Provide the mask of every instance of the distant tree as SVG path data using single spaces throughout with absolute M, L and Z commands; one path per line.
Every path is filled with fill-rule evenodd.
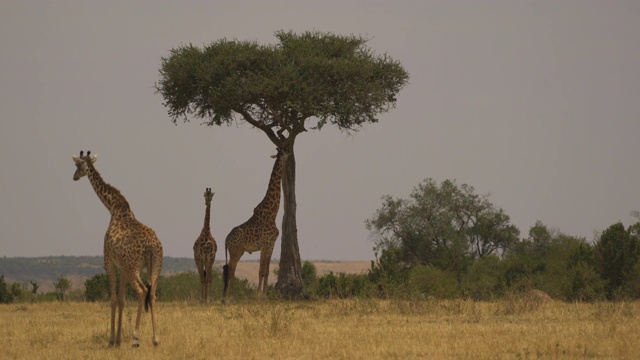
M 11 293 L 14 298 L 15 299 L 21 298 L 20 297 L 22 293 L 22 287 L 20 283 L 16 282 L 14 282 L 11 287 Z
M 553 297 L 569 301 L 590 301 L 603 298 L 605 281 L 600 277 L 594 248 L 586 239 L 565 234 L 556 229 L 549 228 L 540 221 L 536 221 L 535 225 L 530 228 L 528 237 L 511 247 L 504 258 L 504 280 L 507 287 L 517 290 L 523 290 L 533 288 L 545 291 Z
M 475 300 L 488 301 L 496 299 L 502 296 L 504 291 L 504 272 L 505 263 L 496 255 L 489 255 L 474 261 L 465 275 L 463 281 L 463 294 Z
M 545 270 L 537 277 L 538 288 L 545 291 L 554 298 L 559 298 L 569 301 L 590 301 L 604 298 L 604 287 L 605 281 L 599 276 L 597 263 L 593 247 L 583 238 L 571 236 L 558 232 L 551 240 L 548 251 L 544 256 Z
M 376 55 L 366 44 L 368 40 L 359 36 L 342 36 L 314 31 L 297 34 L 293 32 L 279 31 L 274 34 L 279 41 L 277 45 L 260 45 L 255 42 L 221 39 L 203 48 L 187 45 L 172 50 L 169 58 L 163 58 L 157 90 L 163 97 L 173 122 L 190 117 L 204 119 L 208 126 L 245 122 L 265 133 L 276 146 L 289 152 L 283 178 L 284 215 L 282 225 L 282 243 L 278 279 L 275 287 L 282 295 L 295 298 L 302 296 L 301 264 L 297 237 L 294 144 L 297 136 L 308 129 L 319 130 L 329 123 L 348 133 L 355 132 L 365 124 L 378 122 L 378 115 L 387 111 L 395 106 L 397 93 L 407 84 L 409 75 L 399 63 L 387 55 Z
M 533 227 L 530 228 L 529 233 L 529 237 L 526 241 L 530 243 L 531 248 L 536 255 L 541 257 L 545 257 L 549 251 L 551 247 L 554 240 L 553 240 L 557 235 L 557 231 L 550 229 L 540 221 L 538 220 Z
M 36 294 L 39 287 L 39 285 L 35 282 L 31 280 L 30 279 L 30 283 L 32 287 L 32 294 Z
M 623 224 L 619 222 L 611 226 L 602 233 L 596 245 L 596 252 L 600 267 L 600 273 L 608 282 L 607 287 L 607 291 L 609 298 L 615 298 L 618 292 L 623 290 L 626 282 L 632 278 L 634 269 L 640 258 L 640 236 L 638 236 L 640 228 L 640 223 L 635 224 L 627 229 L 625 229 Z
M 4 275 L 0 275 L 0 303 L 11 303 L 14 301 L 14 297 L 10 290 L 9 288 L 8 290 L 7 284 L 5 280 Z
M 383 207 L 377 210 L 373 217 L 365 222 L 367 229 L 374 234 L 375 249 L 381 251 L 397 249 L 402 253 L 402 261 L 409 266 L 420 265 L 432 265 L 444 270 L 453 271 L 460 278 L 470 260 L 485 257 L 491 254 L 501 254 L 518 241 L 519 230 L 510 223 L 510 218 L 501 209 L 497 208 L 484 196 L 475 194 L 474 188 L 465 184 L 459 185 L 448 179 L 439 184 L 431 179 L 426 179 L 413 189 L 409 199 L 395 199 L 388 195 L 383 197 Z
M 455 298 L 460 296 L 460 289 L 459 280 L 458 282 L 454 273 L 429 265 L 417 265 L 410 270 L 408 282 L 412 290 L 416 291 L 420 294 L 430 296 L 437 298 Z
M 90 278 L 85 281 L 85 297 L 86 301 L 94 302 L 97 301 L 104 301 L 109 299 L 109 289 L 108 276 L 105 272 L 100 274 L 97 274 Z
M 306 288 L 311 285 L 317 282 L 317 271 L 316 267 L 312 262 L 308 261 L 304 261 L 302 265 L 301 272 L 303 282 Z
M 68 293 L 71 287 L 71 281 L 62 275 L 60 275 L 54 283 L 54 287 L 58 296 L 59 300 L 65 301 L 67 299 Z

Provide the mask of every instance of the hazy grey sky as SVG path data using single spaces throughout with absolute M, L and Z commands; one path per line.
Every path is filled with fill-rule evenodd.
M 411 74 L 410 84 L 400 93 L 397 108 L 381 117 L 381 121 L 350 137 L 331 128 L 300 135 L 296 145 L 299 243 L 302 259 L 363 260 L 373 259 L 372 244 L 363 223 L 380 207 L 382 194 L 405 198 L 423 178 L 452 179 L 474 186 L 478 193 L 491 193 L 491 201 L 504 209 L 525 236 L 537 219 L 568 234 L 593 238 L 593 233 L 621 220 L 627 226 L 635 220 L 628 213 L 640 207 L 640 1 L 476 1 L 77 1 L 13 1 L 0 4 L 0 256 L 102 255 L 103 237 L 110 217 L 86 179 L 71 181 L 75 167 L 70 156 L 88 148 L 100 156 L 96 165 L 106 181 L 123 191 L 138 219 L 156 230 L 167 255 L 193 257 L 192 246 L 201 229 L 204 215 L 204 188 L 214 189 L 211 228 L 218 245 L 217 259 L 224 259 L 224 240 L 230 229 L 246 220 L 265 193 L 275 148 L 263 133 L 246 125 L 208 128 L 195 122 L 174 126 L 154 89 L 161 57 L 182 43 L 206 44 L 221 38 L 274 42 L 274 30 L 315 30 L 366 35 L 376 53 L 386 52 L 401 62 Z M 272 257 L 280 257 L 280 239 Z M 256 259 L 255 253 L 242 259 Z

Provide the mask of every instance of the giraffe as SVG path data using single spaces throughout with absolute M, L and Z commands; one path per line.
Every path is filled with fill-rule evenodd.
M 133 347 L 139 347 L 139 339 L 141 318 L 143 305 L 148 305 L 151 310 L 151 314 L 153 333 L 153 343 L 156 347 L 160 343 L 156 331 L 156 294 L 157 281 L 162 268 L 163 254 L 163 248 L 154 231 L 137 220 L 131 210 L 128 202 L 118 189 L 106 183 L 93 165 L 97 159 L 97 155 L 91 156 L 89 150 L 84 157 L 82 150 L 79 156 L 72 156 L 76 166 L 76 170 L 73 176 L 75 182 L 83 177 L 87 176 L 96 194 L 111 214 L 111 219 L 104 240 L 104 264 L 108 275 L 110 290 L 111 320 L 109 346 L 120 346 L 121 341 L 122 317 L 125 299 L 126 282 L 130 282 L 138 297 L 138 309 L 132 343 Z M 145 285 L 140 276 L 140 271 L 145 267 L 150 278 L 150 285 Z M 116 275 L 118 269 L 121 277 L 119 290 L 116 294 Z M 117 335 L 115 331 L 116 308 L 118 312 Z
M 217 245 L 215 240 L 210 231 L 210 212 L 211 202 L 215 192 L 211 192 L 211 188 L 206 188 L 204 195 L 206 208 L 204 223 L 200 236 L 196 240 L 193 247 L 194 257 L 200 278 L 201 284 L 201 299 L 204 303 L 208 303 L 209 289 L 209 285 L 212 281 L 212 270 L 215 259 L 215 255 L 217 250 Z
M 271 156 L 276 159 L 271 174 L 266 194 L 263 199 L 254 209 L 253 214 L 247 221 L 231 230 L 225 241 L 225 260 L 228 250 L 229 262 L 223 266 L 224 289 L 222 302 L 226 301 L 227 290 L 231 296 L 234 277 L 237 264 L 244 252 L 260 251 L 260 258 L 258 292 L 266 294 L 271 256 L 276 241 L 279 233 L 275 220 L 279 209 L 281 193 L 281 180 L 285 161 L 289 155 L 286 151 L 279 148 L 277 155 Z

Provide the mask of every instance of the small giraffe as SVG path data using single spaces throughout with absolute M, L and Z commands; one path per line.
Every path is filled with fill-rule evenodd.
M 223 268 L 224 288 L 222 301 L 225 302 L 227 290 L 231 296 L 234 277 L 237 264 L 244 252 L 260 251 L 260 258 L 258 292 L 266 294 L 271 256 L 276 241 L 279 233 L 275 220 L 279 209 L 281 193 L 281 180 L 285 161 L 289 154 L 284 150 L 278 148 L 278 153 L 271 158 L 276 158 L 270 178 L 268 188 L 264 198 L 254 209 L 253 214 L 247 221 L 231 230 L 225 241 L 225 259 L 228 251 L 230 260 Z
M 104 239 L 104 261 L 109 281 L 110 291 L 111 321 L 109 346 L 120 346 L 121 341 L 122 317 L 125 299 L 126 282 L 130 282 L 138 297 L 138 308 L 135 328 L 133 334 L 133 347 L 139 347 L 139 339 L 142 308 L 146 305 L 150 306 L 153 332 L 153 343 L 156 347 L 160 343 L 156 331 L 156 316 L 155 309 L 157 280 L 161 272 L 163 259 L 163 248 L 154 231 L 137 220 L 131 210 L 128 202 L 118 189 L 106 183 L 93 165 L 97 161 L 97 156 L 90 156 L 90 150 L 84 157 L 82 150 L 79 156 L 72 156 L 77 168 L 73 176 L 74 182 L 87 176 L 98 197 L 111 214 L 111 220 Z M 145 267 L 150 278 L 150 286 L 145 285 L 140 276 L 140 271 Z M 119 269 L 121 278 L 119 290 L 116 294 L 116 273 Z M 116 308 L 118 312 L 117 335 L 115 331 Z
M 210 188 L 206 188 L 204 195 L 206 208 L 204 223 L 200 236 L 196 240 L 193 247 L 194 257 L 200 278 L 201 286 L 201 298 L 204 303 L 208 303 L 209 289 L 209 285 L 212 281 L 212 272 L 217 246 L 216 242 L 210 231 L 210 212 L 211 202 L 214 194 Z

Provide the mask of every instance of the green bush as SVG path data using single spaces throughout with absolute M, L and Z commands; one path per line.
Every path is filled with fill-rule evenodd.
M 601 300 L 606 297 L 606 280 L 602 279 L 597 270 L 592 266 L 584 262 L 579 262 L 576 266 L 572 268 L 570 272 L 567 276 L 571 281 L 571 287 L 565 296 L 566 300 L 573 301 L 592 301 Z
M 54 282 L 54 287 L 58 295 L 59 300 L 64 301 L 68 299 L 68 294 L 72 286 L 71 281 L 61 274 L 56 280 L 56 282 Z
M 498 256 L 494 255 L 489 255 L 474 262 L 470 267 L 468 271 L 463 277 L 463 293 L 467 296 L 475 300 L 479 300 L 484 301 L 493 300 L 502 296 L 504 291 L 504 282 L 503 278 L 505 273 L 505 266 Z
M 314 264 L 308 261 L 304 261 L 302 265 L 301 271 L 301 275 L 304 287 L 307 288 L 316 286 L 318 279 L 317 274 L 317 270 Z
M 324 298 L 341 298 L 364 297 L 370 297 L 374 294 L 372 285 L 367 274 L 352 274 L 338 273 L 337 275 L 332 272 L 318 278 L 318 285 L 314 292 L 316 296 Z
M 201 286 L 199 275 L 195 272 L 185 272 L 169 276 L 160 276 L 158 283 L 158 300 L 170 302 L 173 301 L 200 301 Z M 236 278 L 233 284 L 233 297 L 236 299 L 250 298 L 255 296 L 255 290 L 246 279 L 240 279 Z M 212 282 L 209 286 L 210 292 L 210 300 L 220 299 L 223 291 L 223 283 L 220 271 L 214 270 L 212 274 Z
M 428 266 L 419 265 L 414 267 L 410 270 L 408 283 L 411 291 L 421 295 L 430 296 L 437 298 L 454 298 L 461 295 L 460 287 L 455 276 L 452 272 L 442 270 L 433 266 L 428 265 Z
M 97 274 L 90 278 L 85 281 L 85 300 L 90 302 L 101 301 L 105 301 L 109 300 L 109 289 L 108 276 L 105 272 L 101 274 Z
M 14 296 L 8 287 L 3 275 L 1 275 L 0 278 L 0 303 L 12 303 L 14 300 Z
M 633 270 L 640 260 L 640 236 L 638 236 L 637 231 L 640 225 L 637 224 L 625 229 L 622 223 L 619 222 L 611 226 L 602 233 L 595 247 L 595 252 L 599 262 L 599 268 L 601 276 L 607 280 L 606 288 L 609 299 L 614 299 L 618 298 L 626 293 L 627 284 L 634 276 Z

